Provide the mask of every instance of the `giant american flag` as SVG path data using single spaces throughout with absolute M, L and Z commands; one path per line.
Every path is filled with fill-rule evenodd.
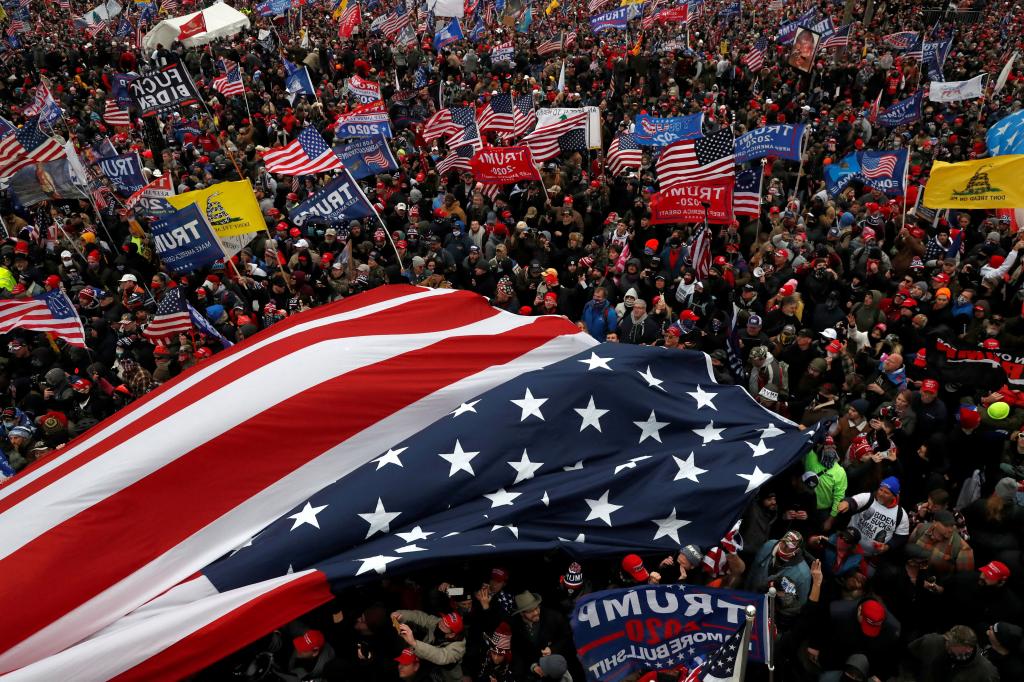
M 676 142 L 666 147 L 659 157 L 656 167 L 660 189 L 664 189 L 680 183 L 715 179 L 734 176 L 735 170 L 734 155 L 735 141 L 732 131 L 728 128 L 723 128 L 715 133 L 693 140 L 684 140 Z
M 326 143 L 318 131 L 312 127 L 307 127 L 301 131 L 295 140 L 282 147 L 275 147 L 263 154 L 263 159 L 268 171 L 285 175 L 297 176 L 342 169 L 344 165 L 335 153 Z
M 616 176 L 628 168 L 638 169 L 642 160 L 642 150 L 635 140 L 634 136 L 629 133 L 620 133 L 610 144 L 606 158 L 608 171 L 612 176 Z
M 9 177 L 22 168 L 41 162 L 51 161 L 67 156 L 60 142 L 42 132 L 38 126 L 38 117 L 32 117 L 27 120 L 21 128 L 6 131 L 0 141 L 0 177 Z
M 74 307 L 64 292 L 58 289 L 30 298 L 19 298 L 0 301 L 0 334 L 5 334 L 17 329 L 21 329 L 49 333 L 65 340 L 71 345 L 84 348 L 86 346 L 83 325 Z
M 8 570 L 0 587 L 4 641 L 0 673 L 17 668 L 32 679 L 179 679 L 332 598 L 331 590 L 442 564 L 461 557 L 566 549 L 582 557 L 674 551 L 682 544 L 717 545 L 756 490 L 802 455 L 814 430 L 804 431 L 761 407 L 740 387 L 716 385 L 704 354 L 618 344 L 599 345 L 562 318 L 511 316 L 469 292 L 397 286 L 382 288 L 288 319 L 156 390 L 70 446 L 0 487 L 0 552 Z M 252 433 L 262 433 L 282 444 L 273 457 L 252 457 Z
M 522 139 L 522 143 L 530 148 L 535 161 L 542 162 L 553 158 L 563 151 L 568 148 L 581 148 L 577 146 L 570 147 L 562 141 L 562 135 L 571 135 L 575 132 L 580 133 L 582 138 L 582 149 L 586 149 L 586 125 L 588 114 L 585 110 L 555 120 L 551 123 L 537 128 Z M 573 139 L 570 144 L 577 140 Z
M 477 120 L 480 133 L 484 133 L 492 131 L 511 135 L 514 131 L 514 112 L 511 93 L 500 93 L 491 97 L 478 113 Z

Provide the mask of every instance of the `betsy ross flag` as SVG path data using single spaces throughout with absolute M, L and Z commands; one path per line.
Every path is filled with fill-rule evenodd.
M 52 334 L 67 341 L 71 346 L 86 348 L 83 325 L 74 307 L 63 290 L 57 289 L 32 298 L 22 299 L 12 299 L 0 301 L 0 334 L 6 334 L 16 329 L 24 329 Z
M 131 118 L 128 110 L 119 108 L 115 100 L 111 99 L 107 99 L 104 106 L 103 120 L 107 123 L 114 126 L 126 126 L 131 125 Z
M 758 71 L 763 67 L 765 60 L 769 44 L 768 39 L 762 36 L 755 43 L 747 54 L 742 57 L 742 63 L 748 67 L 752 73 Z
M 478 113 L 477 118 L 479 133 L 496 132 L 507 134 L 512 134 L 515 128 L 514 121 L 513 97 L 508 93 L 500 93 L 491 97 Z
M 240 65 L 230 60 L 221 60 L 220 67 L 224 75 L 220 76 L 212 80 L 212 88 L 226 96 L 240 95 L 244 94 L 245 90 L 240 71 Z
M 553 158 L 566 149 L 586 149 L 586 126 L 588 113 L 584 111 L 576 114 L 569 115 L 534 130 L 522 139 L 522 143 L 530 148 L 535 161 L 542 162 Z M 562 135 L 569 136 L 563 143 Z M 577 144 L 582 141 L 582 146 L 568 146 Z
M 0 177 L 9 177 L 22 168 L 42 162 L 52 161 L 67 156 L 61 143 L 42 132 L 38 126 L 38 117 L 33 117 L 28 119 L 21 128 L 7 131 L 0 140 Z
M 166 290 L 164 295 L 157 307 L 155 315 L 143 331 L 143 336 L 153 344 L 172 338 L 176 333 L 188 332 L 192 330 L 191 318 L 180 286 Z
M 447 143 L 450 148 L 480 137 L 474 109 L 469 107 L 452 107 L 443 109 L 434 114 L 424 125 L 422 133 L 423 139 L 429 143 L 443 136 L 447 136 Z
M 470 160 L 474 155 L 478 149 L 478 145 L 471 143 L 467 143 L 454 148 L 446 156 L 446 157 L 437 163 L 436 169 L 439 174 L 445 174 L 455 169 L 472 171 Z
M 713 134 L 693 140 L 686 140 L 675 142 L 664 149 L 656 164 L 659 186 L 663 190 L 676 184 L 730 177 L 735 175 L 734 151 L 735 141 L 730 128 L 724 128 Z
M 268 172 L 297 176 L 343 169 L 343 164 L 331 148 L 326 143 L 320 133 L 313 127 L 307 127 L 301 131 L 297 138 L 283 147 L 277 147 L 263 153 L 262 157 Z
M 638 169 L 642 159 L 642 150 L 631 133 L 620 133 L 610 144 L 606 157 L 608 170 L 611 175 L 615 176 L 630 168 Z
M 333 598 L 333 590 L 384 577 L 392 578 L 459 559 L 565 549 L 582 558 L 673 551 L 683 544 L 718 544 L 760 486 L 802 456 L 810 435 L 762 408 L 739 386 L 716 386 L 703 353 L 684 352 L 678 357 L 629 344 L 597 344 L 562 318 L 511 316 L 469 292 L 390 285 L 292 317 L 171 381 L 0 489 L 0 510 L 10 522 L 0 535 L 0 548 L 12 569 L 41 555 L 52 565 L 66 565 L 77 556 L 76 570 L 56 581 L 42 571 L 11 571 L 0 584 L 0 623 L 6 635 L 0 653 L 0 672 L 23 667 L 27 679 L 76 679 L 75 670 L 88 670 L 95 679 L 180 679 Z M 252 433 L 267 433 L 287 444 L 275 458 L 252 458 Z M 358 387 L 375 386 L 372 402 Z
M 733 195 L 733 211 L 736 216 L 758 217 L 760 213 L 760 199 L 762 168 L 743 170 L 736 174 Z

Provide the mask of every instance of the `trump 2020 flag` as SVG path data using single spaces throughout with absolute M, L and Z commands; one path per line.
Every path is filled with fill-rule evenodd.
M 0 585 L 0 621 L 7 634 L 0 665 L 53 679 L 72 679 L 81 669 L 102 680 L 130 674 L 152 678 L 186 676 L 253 638 L 334 598 L 331 590 L 386 576 L 395 577 L 460 557 L 543 551 L 560 547 L 584 557 L 676 551 L 681 544 L 716 545 L 760 486 L 802 456 L 812 435 L 762 408 L 740 387 L 715 385 L 705 354 L 614 344 L 598 345 L 561 317 L 525 317 L 494 310 L 484 298 L 462 291 L 391 285 L 287 319 L 178 378 L 100 427 L 91 438 L 56 455 L 46 481 L 23 474 L 0 489 L 0 508 L 13 523 L 0 530 L 0 543 L 11 566 L 46 544 L 54 564 L 104 540 L 118 551 L 78 563 L 76 572 L 58 582 L 41 572 L 11 571 Z M 272 433 L 289 444 L 276 458 L 251 458 L 251 433 Z M 149 500 L 130 515 L 107 513 L 135 500 Z M 126 580 L 134 589 L 115 590 L 93 608 L 93 597 Z M 58 496 L 52 505 L 32 493 L 38 486 Z M 85 451 L 88 469 L 67 466 Z M 164 504 L 154 504 L 150 485 L 159 485 Z M 367 402 L 364 386 L 375 386 L 373 400 Z M 102 635 L 71 646 L 104 627 Z
M 859 174 L 866 184 L 892 195 L 901 195 L 904 191 L 904 180 L 908 158 L 908 153 L 906 149 L 890 151 L 868 151 L 859 153 Z
M 189 273 L 223 258 L 225 255 L 223 247 L 206 218 L 205 214 L 196 204 L 190 204 L 170 214 L 163 216 L 152 225 L 155 248 L 161 262 L 177 274 Z
M 398 165 L 385 139 L 378 136 L 357 139 L 348 144 L 336 146 L 334 150 L 346 169 L 351 173 L 352 177 L 358 180 L 368 176 L 383 173 L 389 173 L 397 169 Z
M 313 218 L 325 224 L 347 225 L 350 220 L 363 218 L 374 215 L 374 209 L 354 178 L 346 169 L 342 169 L 336 177 L 313 195 L 289 211 L 290 219 L 300 227 Z
M 903 125 L 907 125 L 920 119 L 921 115 L 921 108 L 923 97 L 923 91 L 918 90 L 915 94 L 908 98 L 898 101 L 889 107 L 877 117 L 877 122 L 888 128 L 894 128 Z
M 461 26 L 457 18 L 452 18 L 447 25 L 437 32 L 433 40 L 434 50 L 438 51 L 447 45 L 460 40 L 464 38 Z
M 930 82 L 929 100 L 939 102 L 950 102 L 981 97 L 984 92 L 984 81 L 988 74 L 984 73 L 965 81 L 938 82 L 934 81 Z
M 737 164 L 767 156 L 777 156 L 783 159 L 799 161 L 805 129 L 805 124 L 792 125 L 788 124 L 781 124 L 758 128 L 737 138 L 735 142 L 735 160 Z
M 990 155 L 995 156 L 1011 154 L 1024 154 L 1024 109 L 1005 117 L 991 126 L 987 133 L 986 142 Z
M 840 194 L 859 175 L 860 167 L 857 154 L 853 153 L 825 167 L 824 172 L 827 191 L 833 196 Z
M 315 91 L 307 67 L 303 66 L 300 67 L 286 59 L 282 59 L 286 71 L 285 86 L 290 102 L 294 103 L 295 99 L 300 95 L 315 95 Z

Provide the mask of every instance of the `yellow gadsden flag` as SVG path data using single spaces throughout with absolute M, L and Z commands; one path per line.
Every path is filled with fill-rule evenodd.
M 925 189 L 924 205 L 930 208 L 1019 208 L 1024 206 L 1024 155 L 1005 155 L 955 163 L 935 162 Z
M 262 231 L 266 229 L 266 223 L 254 194 L 251 184 L 248 180 L 224 182 L 205 188 L 165 198 L 174 208 L 179 209 L 193 203 L 203 209 L 208 221 L 221 238 Z

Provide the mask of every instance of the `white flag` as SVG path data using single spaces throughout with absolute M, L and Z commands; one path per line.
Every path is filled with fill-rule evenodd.
M 939 102 L 949 102 L 977 98 L 982 96 L 984 91 L 984 78 L 989 74 L 981 74 L 973 78 L 965 81 L 939 82 L 932 81 L 930 85 L 929 100 Z
M 432 9 L 436 17 L 456 17 L 463 18 L 465 13 L 463 0 L 436 0 L 431 8 L 429 1 L 427 2 L 428 8 Z
M 87 187 L 89 183 L 88 175 L 78 154 L 73 141 L 69 139 L 64 146 L 65 152 L 67 156 L 69 174 L 73 183 L 82 187 Z
M 1004 66 L 999 75 L 993 89 L 993 96 L 998 94 L 1005 85 L 1012 70 L 1014 62 L 1018 55 L 1019 54 L 1015 51 L 1010 57 L 1008 61 Z
M 557 91 L 560 92 L 564 91 L 565 87 L 565 60 L 562 61 L 561 69 L 557 84 Z

